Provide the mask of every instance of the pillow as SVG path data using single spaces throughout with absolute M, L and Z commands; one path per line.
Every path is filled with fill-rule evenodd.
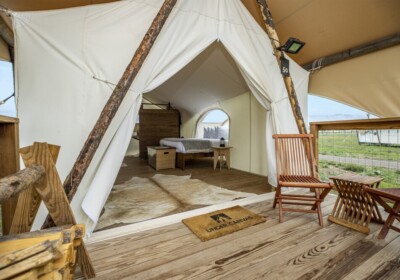
M 214 127 L 210 130 L 212 130 L 210 137 L 211 136 L 210 138 L 214 139 L 218 139 L 218 133 L 219 127 Z
M 208 128 L 204 127 L 203 130 L 203 138 L 208 138 L 208 133 L 209 135 L 208 131 Z
M 213 134 L 212 128 L 208 127 L 205 127 L 204 129 L 204 133 L 203 138 L 210 139 L 208 138 L 212 138 L 212 132 Z
M 223 127 L 219 127 L 218 130 L 218 135 L 217 137 L 218 139 L 223 138 L 226 140 L 230 139 L 229 138 L 229 132 L 228 128 Z

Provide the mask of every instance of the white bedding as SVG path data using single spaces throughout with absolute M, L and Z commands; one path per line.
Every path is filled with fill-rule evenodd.
M 182 142 L 178 141 L 181 138 L 164 138 L 160 140 L 160 145 L 163 146 L 167 146 L 174 147 L 176 148 L 176 152 L 183 153 L 193 153 L 206 152 L 210 152 L 212 151 L 212 147 L 219 147 L 220 140 L 219 139 L 198 139 L 203 141 L 208 140 L 210 143 L 210 148 L 206 149 L 194 149 L 186 150 Z M 192 140 L 196 140 L 196 138 L 189 138 Z M 174 139 L 173 140 L 173 141 L 170 140 Z M 227 142 L 226 139 L 225 142 Z

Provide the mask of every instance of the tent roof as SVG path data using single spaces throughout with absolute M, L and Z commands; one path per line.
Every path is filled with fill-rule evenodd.
M 277 31 L 282 42 L 286 41 L 287 37 L 296 37 L 306 42 L 306 46 L 299 54 L 291 57 L 300 64 L 305 64 L 321 57 L 329 55 L 400 32 L 400 26 L 398 18 L 400 11 L 400 0 L 384 0 L 380 1 L 372 0 L 334 0 L 267 0 L 275 22 Z M 0 4 L 12 10 L 21 11 L 45 10 L 111 2 L 116 0 L 34 0 L 0 0 Z M 242 0 L 255 19 L 263 26 L 261 14 L 255 0 Z
M 150 100 L 154 103 L 170 103 L 178 109 L 192 115 L 220 101 L 228 99 L 250 91 L 247 85 L 235 63 L 221 43 L 214 43 L 176 74 L 156 89 L 145 94 L 145 98 Z

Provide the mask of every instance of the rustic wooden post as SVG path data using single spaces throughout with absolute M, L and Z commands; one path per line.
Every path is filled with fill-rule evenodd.
M 17 195 L 22 191 L 26 189 L 34 184 L 42 178 L 45 172 L 44 167 L 38 165 L 34 165 L 31 167 L 25 168 L 25 169 L 7 177 L 0 179 L 0 202 L 1 204 L 13 197 Z
M 17 198 L 16 205 L 13 217 L 8 234 L 18 234 L 30 231 L 35 218 L 39 208 L 42 199 L 35 187 L 31 187 L 26 189 L 21 192 Z M 59 146 L 51 145 L 46 145 L 50 151 L 54 163 L 56 162 L 58 157 L 59 151 Z M 22 158 L 33 157 L 32 153 L 31 146 L 23 148 L 19 150 Z M 27 165 L 27 169 L 37 163 L 33 162 Z
M 277 49 L 280 45 L 279 39 L 274 25 L 271 13 L 267 5 L 266 0 L 256 0 L 261 10 L 266 26 L 267 33 L 270 39 L 273 48 L 274 54 L 280 67 L 281 67 L 281 57 L 283 56 L 282 52 Z M 307 132 L 306 126 L 304 121 L 297 97 L 292 79 L 289 73 L 289 76 L 283 76 L 284 81 L 287 91 L 289 99 L 296 122 L 298 129 L 301 134 L 306 134 Z
M 163 4 L 161 8 L 144 37 L 127 67 L 123 75 L 116 86 L 113 92 L 102 111 L 97 121 L 89 135 L 76 161 L 64 183 L 64 188 L 70 202 L 75 194 L 81 181 L 84 176 L 91 161 L 105 133 L 136 76 L 144 62 L 149 52 L 168 17 L 177 1 L 178 0 L 166 0 Z M 43 228 L 51 227 L 55 224 L 51 222 L 51 218 L 48 216 Z
M 59 147 L 52 148 L 46 143 L 39 143 L 35 142 L 33 146 L 29 146 L 25 148 L 21 149 L 21 156 L 26 167 L 31 167 L 36 164 L 44 167 L 46 172 L 43 180 L 34 185 L 34 189 L 46 206 L 52 218 L 57 226 L 61 226 L 69 224 L 76 224 L 75 218 L 74 216 L 67 197 L 64 191 L 62 183 L 55 165 L 54 157 L 58 156 Z M 77 248 L 77 261 L 86 279 L 93 278 L 95 277 L 95 272 L 84 243 L 82 242 Z M 15 215 L 14 219 L 18 218 Z
M 14 41 L 13 32 L 6 23 L 5 23 L 3 18 L 1 16 L 0 18 L 0 37 L 5 41 L 8 46 L 13 48 L 14 46 Z
M 310 133 L 313 134 L 313 150 L 315 161 L 315 162 L 317 173 L 320 171 L 318 170 L 319 164 L 319 129 L 318 125 L 311 123 L 310 126 Z

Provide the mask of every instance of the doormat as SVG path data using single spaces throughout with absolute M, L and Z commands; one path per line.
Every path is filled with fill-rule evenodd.
M 264 217 L 258 215 L 240 206 L 235 206 L 230 208 L 224 209 L 201 215 L 186 219 L 182 221 L 200 240 L 205 241 L 223 236 L 240 230 L 266 221 Z

